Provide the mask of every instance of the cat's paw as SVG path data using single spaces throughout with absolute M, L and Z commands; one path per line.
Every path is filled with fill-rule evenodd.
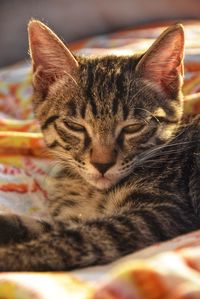
M 17 215 L 7 214 L 0 214 L 0 246 L 11 243 L 16 242 L 18 242 L 24 238 L 26 233 L 25 229 L 22 224 L 19 220 Z

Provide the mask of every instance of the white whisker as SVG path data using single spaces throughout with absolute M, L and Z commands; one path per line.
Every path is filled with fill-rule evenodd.
M 134 109 L 139 110 L 141 110 L 146 112 L 152 116 L 154 118 L 155 118 L 158 123 L 160 123 L 159 119 L 155 116 L 152 114 L 153 113 L 148 110 L 143 108 L 138 108 L 138 107 Z
M 72 75 L 65 71 L 65 73 L 69 78 L 70 76 L 70 78 L 78 87 L 78 83 L 77 82 Z

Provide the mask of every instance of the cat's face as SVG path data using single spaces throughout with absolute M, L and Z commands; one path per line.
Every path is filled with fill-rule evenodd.
M 36 21 L 32 21 L 29 26 L 30 43 L 34 72 L 33 83 L 35 91 L 34 102 L 34 107 L 36 115 L 40 121 L 46 142 L 50 149 L 76 173 L 82 176 L 85 180 L 99 189 L 109 188 L 132 172 L 141 155 L 148 152 L 157 145 L 167 142 L 171 137 L 181 117 L 181 97 L 180 93 L 183 49 L 183 32 L 181 26 L 173 26 L 159 38 L 155 44 L 142 56 L 121 57 L 81 58 L 75 59 L 69 51 L 47 27 Z

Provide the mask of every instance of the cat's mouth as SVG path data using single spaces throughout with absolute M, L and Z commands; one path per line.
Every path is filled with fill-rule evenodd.
M 104 176 L 100 176 L 99 178 L 94 179 L 95 184 L 98 189 L 105 189 L 110 188 L 113 184 L 112 180 Z
M 114 185 L 116 183 L 115 180 L 107 175 L 102 175 L 98 174 L 100 175 L 95 175 L 90 177 L 90 178 L 87 179 L 90 184 L 94 186 L 98 189 L 104 190 L 102 189 L 108 189 Z

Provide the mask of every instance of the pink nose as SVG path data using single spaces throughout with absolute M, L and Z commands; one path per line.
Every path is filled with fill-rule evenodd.
M 90 162 L 102 175 L 116 163 L 117 154 L 117 150 L 110 146 L 100 145 L 99 144 L 95 146 L 94 145 L 90 152 Z
M 103 176 L 104 172 L 105 174 L 107 170 L 112 167 L 115 163 L 116 162 L 105 163 L 105 164 L 93 162 L 91 163 Z

